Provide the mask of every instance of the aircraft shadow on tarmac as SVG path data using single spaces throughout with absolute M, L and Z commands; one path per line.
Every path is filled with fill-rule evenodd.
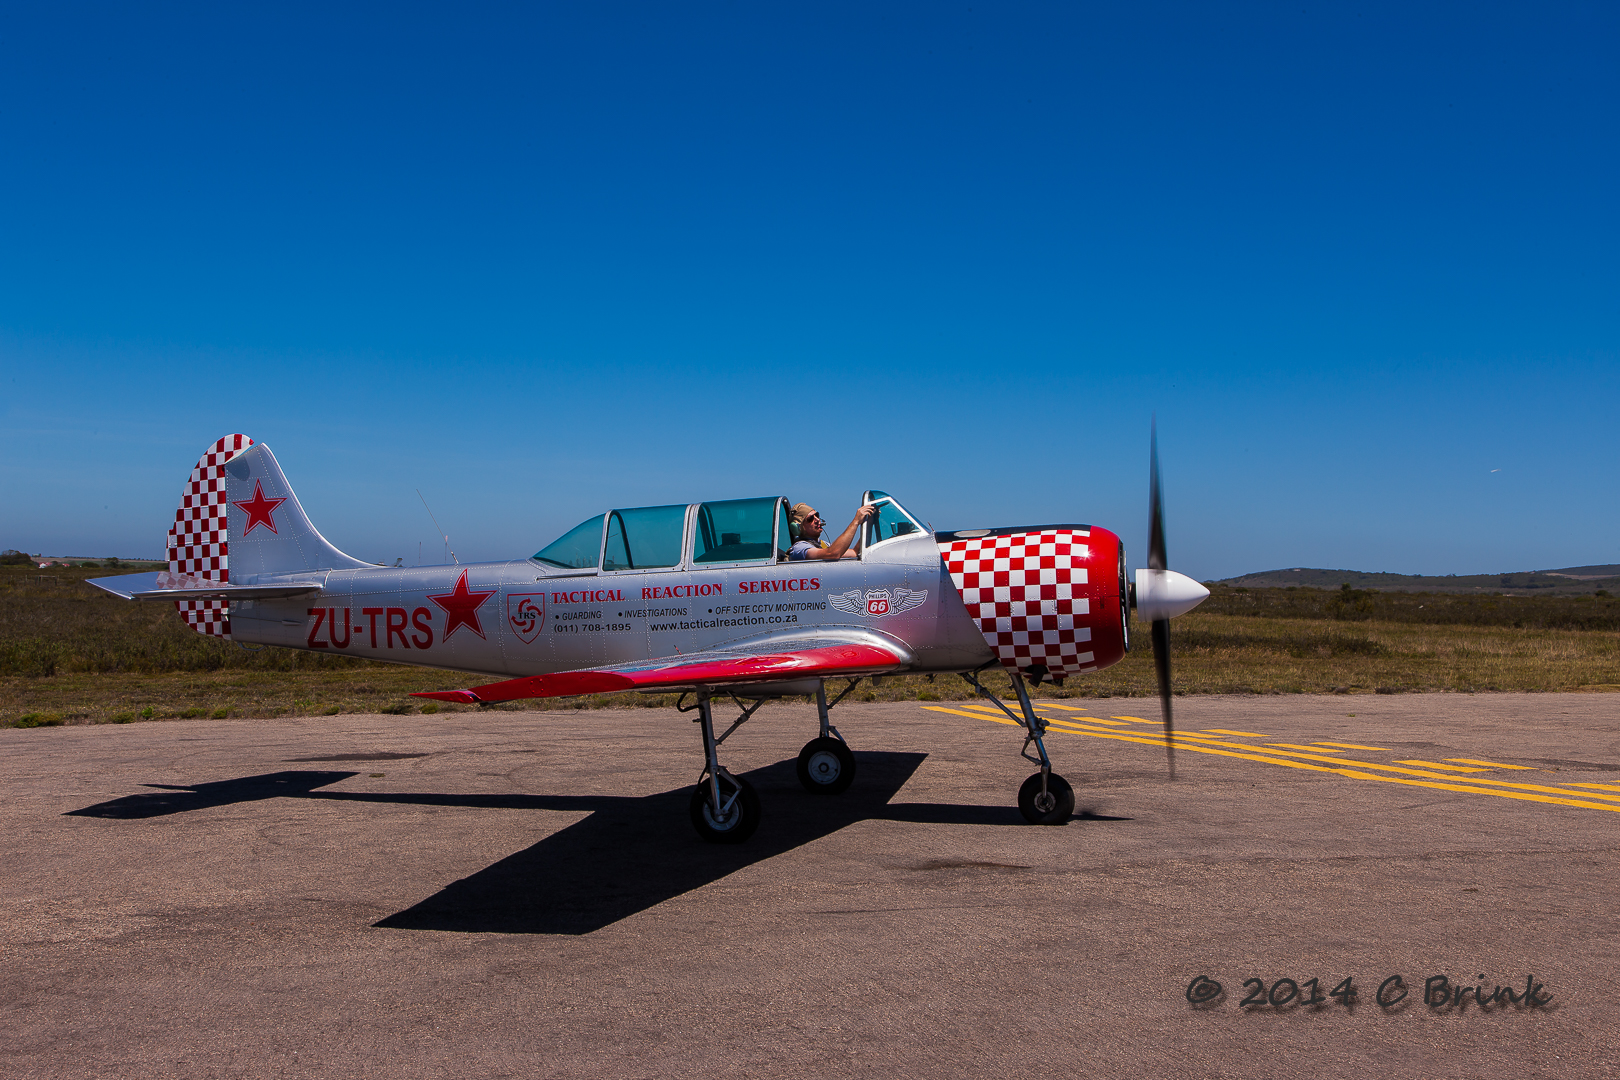
M 758 831 L 743 845 L 710 845 L 697 838 L 687 820 L 690 786 L 645 797 L 350 792 L 317 790 L 358 774 L 347 771 L 288 771 L 183 787 L 160 785 L 161 793 L 133 795 L 69 812 L 72 816 L 141 819 L 276 797 L 471 808 L 592 811 L 587 817 L 373 925 L 380 928 L 505 933 L 584 935 L 863 820 L 887 820 L 919 823 L 1024 826 L 1015 807 L 890 802 L 925 759 L 924 753 L 859 752 L 859 778 L 847 792 L 832 798 L 810 795 L 799 786 L 791 759 L 743 774 L 760 793 L 767 811 Z
M 288 771 L 187 786 L 148 784 L 142 786 L 160 789 L 161 793 L 132 795 L 69 812 L 65 816 L 79 816 L 129 820 L 136 820 L 272 798 L 308 796 L 313 790 L 358 775 L 351 771 Z

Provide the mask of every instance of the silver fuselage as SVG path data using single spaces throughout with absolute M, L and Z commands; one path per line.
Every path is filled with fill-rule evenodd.
M 528 676 L 695 653 L 769 636 L 786 646 L 832 629 L 872 633 L 901 646 L 914 671 L 953 671 L 979 666 L 994 656 L 944 569 L 934 537 L 920 534 L 885 541 L 852 558 L 694 567 L 647 571 L 565 571 L 531 560 L 439 566 L 308 571 L 234 578 L 235 585 L 272 585 L 282 581 L 320 582 L 320 594 L 294 599 L 236 601 L 230 605 L 231 636 L 239 641 L 500 676 Z M 893 610 L 884 597 L 902 591 L 927 596 L 910 610 Z M 872 599 L 853 612 L 838 609 L 828 600 L 855 592 Z

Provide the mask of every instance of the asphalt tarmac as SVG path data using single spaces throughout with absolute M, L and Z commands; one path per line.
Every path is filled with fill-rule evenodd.
M 1153 701 L 1074 701 L 1053 709 L 1052 757 L 1077 790 L 1079 816 L 1062 827 L 1025 826 L 1013 798 L 1027 774 L 1017 730 L 959 703 L 844 704 L 833 719 L 857 752 L 859 778 L 844 796 L 816 798 L 799 789 L 792 764 L 816 724 L 809 706 L 769 704 L 725 745 L 724 762 L 759 788 L 765 821 L 744 847 L 704 845 L 687 822 L 687 791 L 701 764 L 696 726 L 672 710 L 329 717 L 270 721 L 189 721 L 0 732 L 0 1077 L 609 1077 L 1302 1076 L 1591 1077 L 1620 1075 L 1620 694 L 1180 698 L 1176 781 L 1168 783 Z M 1223 987 L 1199 1006 L 1187 993 L 1199 975 Z

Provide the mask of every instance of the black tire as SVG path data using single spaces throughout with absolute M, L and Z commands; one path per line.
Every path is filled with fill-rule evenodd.
M 1040 825 L 1060 825 L 1066 823 L 1073 815 L 1075 800 L 1074 792 L 1069 783 L 1056 773 L 1048 774 L 1046 786 L 1047 800 L 1042 800 L 1042 775 L 1036 772 L 1024 782 L 1019 791 L 1018 803 L 1021 813 L 1030 823 Z
M 800 783 L 806 790 L 816 794 L 838 794 L 848 789 L 855 778 L 856 766 L 854 755 L 842 740 L 827 737 L 812 740 L 803 747 L 798 758 L 797 773 Z
M 725 820 L 718 820 L 710 804 L 711 788 L 707 777 L 696 786 L 690 802 L 690 815 L 694 828 L 703 839 L 712 843 L 732 844 L 746 841 L 758 826 L 761 816 L 760 802 L 752 786 L 742 778 L 722 775 L 719 784 L 722 803 L 730 803 L 730 812 Z

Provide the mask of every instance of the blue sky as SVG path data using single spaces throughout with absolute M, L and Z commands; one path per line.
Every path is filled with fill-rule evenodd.
M 158 555 L 187 471 L 212 438 L 239 430 L 271 444 L 318 526 L 357 557 L 410 563 L 442 546 L 415 492 L 422 489 L 462 560 L 525 556 L 591 513 L 618 506 L 781 493 L 846 518 L 864 487 L 887 489 L 940 528 L 1076 520 L 1115 528 L 1140 564 L 1145 542 L 1149 421 L 1157 413 L 1166 478 L 1171 566 L 1205 579 L 1293 565 L 1457 574 L 1619 561 L 1620 122 L 1619 10 L 1610 5 L 988 5 L 975 3 L 174 7 L 10 5 L 0 26 L 0 545 L 53 553 Z

